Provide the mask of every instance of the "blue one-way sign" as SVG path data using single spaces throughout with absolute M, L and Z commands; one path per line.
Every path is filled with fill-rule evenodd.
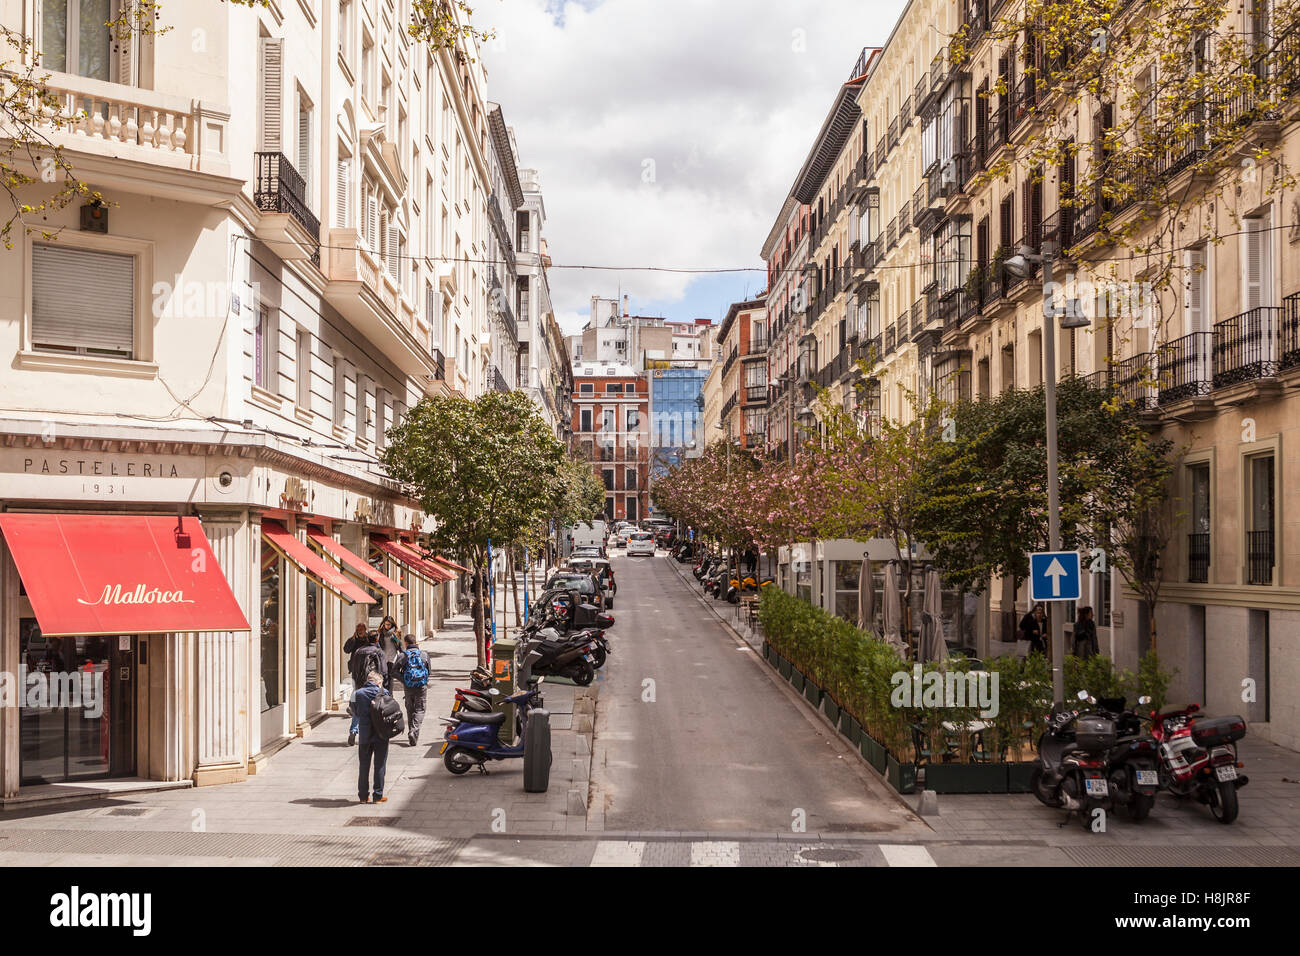
M 1078 552 L 1041 552 L 1030 554 L 1030 596 L 1032 602 L 1049 601 L 1078 601 L 1081 595 L 1081 579 L 1080 558 Z

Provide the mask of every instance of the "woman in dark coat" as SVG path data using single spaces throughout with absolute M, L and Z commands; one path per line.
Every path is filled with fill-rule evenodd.
M 1030 652 L 1046 654 L 1045 629 L 1046 616 L 1044 607 L 1042 603 L 1038 603 L 1024 617 L 1020 623 L 1020 639 L 1030 641 Z
M 1075 656 L 1083 658 L 1097 656 L 1099 652 L 1096 624 L 1091 607 L 1083 606 L 1078 609 L 1078 614 L 1073 633 Z

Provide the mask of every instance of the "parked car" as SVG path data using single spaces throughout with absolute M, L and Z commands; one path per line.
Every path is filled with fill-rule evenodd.
M 614 571 L 609 561 L 604 558 L 584 557 L 571 557 L 567 563 L 567 570 L 594 574 L 601 586 L 604 599 L 604 608 L 612 609 L 617 588 Z
M 648 555 L 653 556 L 655 552 L 655 543 L 653 533 L 646 531 L 638 531 L 630 535 L 627 547 L 627 553 L 628 557 L 639 555 Z
M 606 548 L 600 546 L 582 546 L 574 548 L 569 560 L 584 558 L 594 558 L 603 559 L 607 558 Z
M 546 589 L 564 589 L 578 592 L 582 599 L 593 604 L 600 610 L 604 610 L 604 592 L 596 576 L 589 572 L 562 570 L 552 575 L 545 585 Z

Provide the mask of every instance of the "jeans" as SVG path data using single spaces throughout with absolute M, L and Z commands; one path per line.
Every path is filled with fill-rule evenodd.
M 358 789 L 359 799 L 364 800 L 369 796 L 377 799 L 383 796 L 384 783 L 389 746 L 389 741 L 372 734 L 366 734 L 359 742 L 359 766 Z M 373 793 L 370 793 L 370 772 L 372 757 L 374 765 Z
M 359 719 L 357 715 L 352 714 L 349 732 L 350 735 L 356 735 L 359 731 Z
M 420 728 L 425 715 L 427 696 L 427 685 L 419 687 L 405 687 L 405 705 L 408 737 L 413 743 L 418 742 Z

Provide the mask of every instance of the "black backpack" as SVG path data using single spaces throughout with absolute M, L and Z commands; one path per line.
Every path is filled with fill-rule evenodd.
M 377 645 L 366 645 L 357 650 L 353 656 L 351 673 L 355 687 L 359 688 L 364 685 L 368 674 L 372 672 L 383 673 L 384 653 Z
M 403 732 L 405 728 L 405 722 L 400 704 L 389 694 L 382 692 L 371 698 L 369 716 L 372 733 L 385 740 L 391 740 Z

